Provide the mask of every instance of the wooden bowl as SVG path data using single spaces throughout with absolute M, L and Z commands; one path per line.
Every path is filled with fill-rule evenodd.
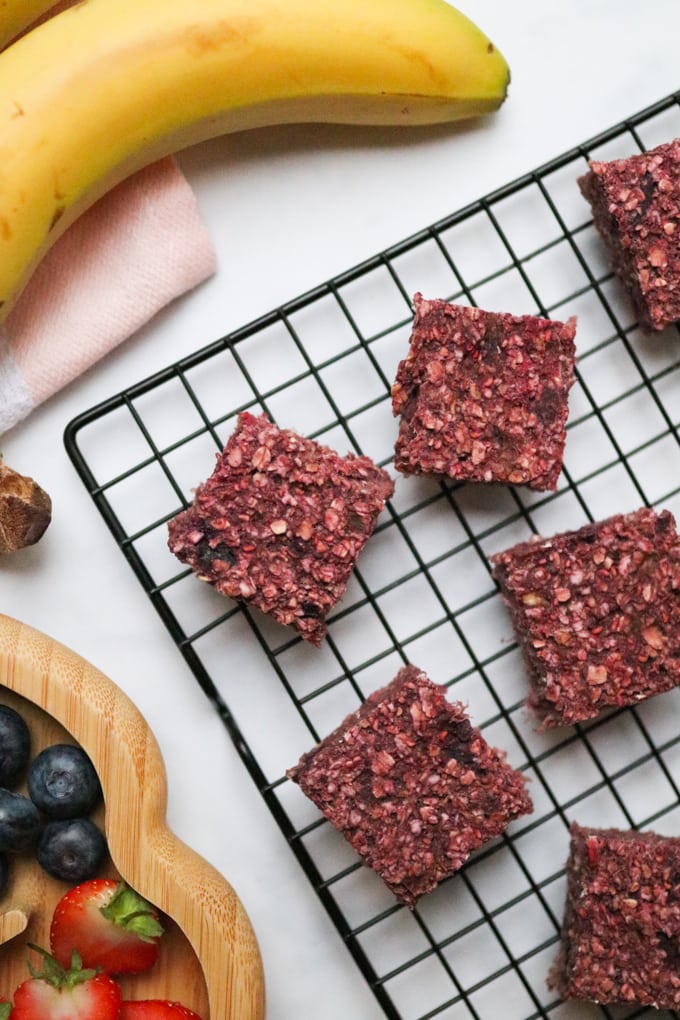
M 248 917 L 234 890 L 222 875 L 169 831 L 165 820 L 167 796 L 166 775 L 158 746 L 142 715 L 120 689 L 85 660 L 39 632 L 0 613 L 0 701 L 18 709 L 28 722 L 32 738 L 32 755 L 51 742 L 79 743 L 91 758 L 103 787 L 104 803 L 95 819 L 105 828 L 111 860 L 104 873 L 121 878 L 164 913 L 166 922 L 159 961 L 149 973 L 121 980 L 124 998 L 165 998 L 181 1002 L 207 1020 L 264 1020 L 264 982 L 258 945 Z M 49 947 L 49 928 L 53 907 L 68 886 L 47 877 L 32 858 L 13 858 L 11 880 L 0 902 L 0 998 L 11 997 L 16 987 L 28 977 L 26 942 Z

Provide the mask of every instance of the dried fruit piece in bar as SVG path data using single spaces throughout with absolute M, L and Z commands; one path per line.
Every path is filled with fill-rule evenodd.
M 223 594 L 255 606 L 281 623 L 295 627 L 306 640 L 319 645 L 326 632 L 325 618 L 344 593 L 358 555 L 375 528 L 378 517 L 395 486 L 387 473 L 365 456 L 342 455 L 291 430 L 281 430 L 266 417 L 243 413 L 223 452 L 219 456 L 212 476 L 197 488 L 193 504 L 169 522 L 169 548 L 180 559 Z
M 434 474 L 467 481 L 524 484 L 535 490 L 555 490 L 562 465 L 568 412 L 568 393 L 574 381 L 576 319 L 564 323 L 536 317 L 489 312 L 440 300 L 426 300 L 418 293 L 414 298 L 415 314 L 407 357 L 400 363 L 392 390 L 392 412 L 401 419 L 395 450 L 395 467 L 404 474 Z
M 678 947 L 680 940 L 680 839 L 642 831 L 585 828 L 573 823 L 567 870 L 567 890 L 560 951 L 547 981 L 564 998 L 589 1000 L 599 1003 L 633 1003 L 671 1010 L 680 1008 L 680 977 L 678 973 Z
M 420 896 L 460 869 L 471 853 L 506 829 L 511 820 L 533 810 L 523 774 L 508 765 L 504 753 L 489 746 L 478 729 L 473 727 L 462 704 L 448 702 L 445 687 L 432 683 L 423 672 L 413 665 L 404 667 L 389 685 L 373 694 L 334 731 L 287 772 L 399 899 L 412 908 Z
M 528 704 L 538 715 L 544 727 L 567 725 L 592 718 L 606 709 L 633 704 L 675 687 L 680 681 L 680 543 L 672 513 L 645 508 L 552 537 L 521 543 L 492 557 L 493 572 L 508 607 L 528 671 L 531 688 Z
M 602 238 L 614 269 L 632 298 L 642 327 L 648 332 L 659 331 L 680 319 L 680 139 L 661 145 L 647 152 L 609 161 L 590 161 L 588 171 L 578 182 L 582 193 L 591 206 L 595 226 Z

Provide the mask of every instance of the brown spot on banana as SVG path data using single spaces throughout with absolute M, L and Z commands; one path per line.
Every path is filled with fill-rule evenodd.
M 190 54 L 200 56 L 206 53 L 217 51 L 226 46 L 244 45 L 249 43 L 257 29 L 258 21 L 254 18 L 242 18 L 239 22 L 223 20 L 219 22 L 208 31 L 197 26 L 190 26 L 186 32 L 186 49 Z
M 48 228 L 50 231 L 53 230 L 56 225 L 65 213 L 65 206 L 61 205 L 56 206 Z

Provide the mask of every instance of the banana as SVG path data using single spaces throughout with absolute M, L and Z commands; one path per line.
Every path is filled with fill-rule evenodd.
M 42 15 L 57 5 L 58 0 L 0 0 L 0 50 Z
M 40 259 L 75 218 L 118 182 L 155 159 L 216 135 L 275 123 L 328 122 L 374 125 L 419 125 L 453 121 L 494 111 L 505 98 L 510 73 L 502 55 L 473 23 L 443 0 L 91 0 L 85 0 L 33 29 L 0 54 L 0 322 L 6 316 Z

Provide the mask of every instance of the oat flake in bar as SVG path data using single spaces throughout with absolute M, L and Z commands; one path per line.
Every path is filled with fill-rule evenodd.
M 217 456 L 216 468 L 210 478 L 197 488 L 193 504 L 169 522 L 169 549 L 183 562 L 189 564 L 199 578 L 212 584 L 219 592 L 257 607 L 280 623 L 293 626 L 307 640 L 318 646 L 326 633 L 325 617 L 343 595 L 359 554 L 375 527 L 377 519 L 394 487 L 390 476 L 365 456 L 341 456 L 329 448 L 289 430 L 281 430 L 266 417 L 243 413 L 223 452 Z
M 680 681 L 680 543 L 672 513 L 645 508 L 548 538 L 521 543 L 492 557 L 493 573 L 498 582 L 527 665 L 531 689 L 527 704 L 536 712 L 544 727 L 567 725 L 595 717 L 605 709 L 633 704 L 675 687 Z
M 680 839 L 627 830 L 585 828 L 573 823 L 567 869 L 567 895 L 560 950 L 547 982 L 564 998 L 606 1003 L 637 1004 L 672 1010 L 680 1008 Z
M 400 363 L 392 389 L 392 412 L 400 419 L 394 466 L 404 474 L 432 474 L 476 482 L 497 482 L 527 486 L 536 490 L 555 490 L 562 465 L 568 412 L 568 394 L 574 380 L 576 319 L 564 323 L 537 317 L 488 312 L 439 300 L 426 300 L 418 293 L 414 298 L 415 314 L 407 357 Z
M 614 269 L 632 298 L 642 327 L 648 332 L 659 331 L 680 319 L 680 139 L 661 145 L 647 152 L 607 162 L 590 161 L 588 171 L 578 182 L 582 193 L 591 206 L 595 226 L 602 238 Z
M 364 704 L 287 773 L 402 902 L 413 908 L 419 897 L 435 888 L 439 882 L 456 872 L 475 850 L 504 831 L 512 819 L 533 810 L 523 775 L 508 765 L 503 752 L 490 747 L 469 720 L 463 704 L 448 702 L 445 687 L 432 683 L 422 671 L 410 664 L 402 669 L 388 686 L 370 695 Z

